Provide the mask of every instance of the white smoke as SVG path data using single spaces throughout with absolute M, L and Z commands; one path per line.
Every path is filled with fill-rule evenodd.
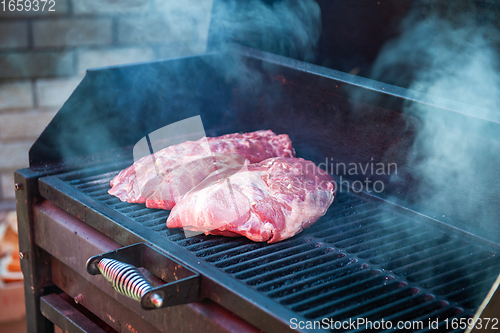
M 498 28 L 493 25 L 489 13 L 470 6 L 469 10 L 458 13 L 454 11 L 434 13 L 424 18 L 412 15 L 403 23 L 401 36 L 384 47 L 373 68 L 373 79 L 398 83 L 409 79 L 409 88 L 430 95 L 449 99 L 452 108 L 471 117 L 422 104 L 407 103 L 402 111 L 406 114 L 421 120 L 410 156 L 409 166 L 419 178 L 417 209 L 439 219 L 453 221 L 467 230 L 498 240 L 499 193 L 497 169 L 500 164 L 500 137 L 497 124 L 500 117 L 500 91 L 499 56 L 500 34 Z
M 284 56 L 307 61 L 312 61 L 315 57 L 315 52 L 321 32 L 321 11 L 319 5 L 313 0 L 291 0 L 287 1 L 257 0 L 244 1 L 234 0 L 215 1 L 211 19 L 210 38 L 211 46 L 223 51 L 233 44 L 240 44 L 268 52 Z M 240 56 L 232 53 L 233 58 L 226 62 L 224 67 L 220 69 L 228 80 L 235 81 L 246 89 L 257 90 L 262 86 L 262 75 L 254 69 L 248 67 Z

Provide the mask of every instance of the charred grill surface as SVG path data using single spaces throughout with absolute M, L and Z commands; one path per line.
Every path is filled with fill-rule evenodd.
M 472 317 L 500 271 L 500 250 L 496 246 L 456 230 L 443 228 L 393 208 L 391 204 L 352 193 L 340 192 L 326 215 L 308 229 L 291 239 L 274 244 L 256 243 L 243 238 L 229 238 L 204 235 L 186 238 L 181 231 L 165 227 L 169 211 L 149 209 L 143 205 L 126 203 L 108 194 L 110 180 L 117 174 L 121 167 L 114 166 L 48 177 L 64 183 L 94 201 L 103 204 L 132 221 L 151 230 L 184 249 L 272 300 L 273 307 L 283 307 L 295 314 L 298 320 L 319 320 L 326 318 L 341 321 L 358 318 L 365 318 L 371 321 L 422 321 L 426 331 L 429 321 L 439 317 L 440 328 L 446 330 L 444 318 Z M 46 195 L 52 186 L 52 181 L 43 180 L 42 195 L 50 199 L 51 195 Z M 285 323 L 291 318 L 281 318 Z

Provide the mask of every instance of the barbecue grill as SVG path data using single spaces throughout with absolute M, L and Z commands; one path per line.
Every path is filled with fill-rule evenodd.
M 29 332 L 47 332 L 55 325 L 73 332 L 258 332 L 352 330 L 348 323 L 359 320 L 411 323 L 413 331 L 464 331 L 454 324 L 461 318 L 492 318 L 499 309 L 494 294 L 500 270 L 500 248 L 497 229 L 487 224 L 470 231 L 457 222 L 444 222 L 413 210 L 413 205 L 394 204 L 394 197 L 410 195 L 420 176 L 407 161 L 418 120 L 399 112 L 403 103 L 412 103 L 471 122 L 486 123 L 495 129 L 498 123 L 460 113 L 463 105 L 247 46 L 233 44 L 224 49 L 178 59 L 90 70 L 30 150 L 30 168 L 16 171 L 16 196 Z M 298 156 L 320 163 L 386 163 L 391 150 L 390 162 L 397 164 L 400 180 L 390 182 L 387 175 L 371 175 L 369 180 L 388 183 L 383 193 L 355 190 L 356 175 L 338 182 L 339 194 L 325 216 L 294 238 L 273 244 L 256 243 L 246 239 L 199 235 L 186 238 L 183 232 L 165 227 L 169 212 L 123 202 L 107 193 L 111 178 L 133 162 L 133 146 L 142 138 L 161 127 L 199 114 L 208 136 L 265 129 L 290 135 Z M 162 302 L 155 305 L 148 299 L 135 300 L 118 293 L 104 277 L 85 263 L 91 258 L 114 259 L 138 267 Z M 322 44 L 322 58 L 330 53 L 336 64 L 346 64 L 340 54 Z M 305 324 L 324 321 L 341 326 L 310 327 Z M 406 9 L 399 6 L 393 13 L 396 22 Z M 220 38 L 210 41 L 219 48 Z M 371 329 L 361 325 L 354 330 Z

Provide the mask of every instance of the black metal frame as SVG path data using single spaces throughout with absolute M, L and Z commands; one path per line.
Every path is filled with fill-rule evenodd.
M 29 169 L 22 169 L 15 172 L 16 194 L 16 207 L 18 223 L 19 244 L 20 254 L 22 253 L 21 268 L 24 278 L 24 287 L 27 327 L 28 332 L 47 333 L 54 331 L 54 325 L 42 314 L 40 306 L 40 298 L 43 296 L 53 292 L 53 285 L 51 275 L 51 259 L 49 255 L 35 245 L 34 236 L 33 205 L 41 200 L 38 189 L 38 178 L 44 175 L 51 174 L 51 172 L 36 172 Z
M 133 224 L 133 228 L 127 227 L 123 224 L 125 219 L 108 216 L 109 211 L 85 195 L 83 195 L 56 176 L 40 178 L 41 174 L 34 173 L 28 169 L 16 172 L 16 182 L 21 185 L 17 195 L 19 219 L 21 251 L 25 254 L 22 263 L 23 274 L 28 277 L 25 282 L 27 313 L 38 313 L 39 316 L 28 316 L 28 328 L 30 332 L 50 332 L 53 328 L 52 323 L 42 314 L 43 306 L 47 307 L 41 297 L 54 291 L 50 276 L 50 256 L 34 244 L 33 235 L 33 218 L 29 203 L 39 202 L 44 199 L 37 195 L 38 183 L 44 198 L 48 199 L 62 208 L 71 209 L 70 213 L 75 216 L 79 216 L 85 222 L 116 240 L 121 240 L 122 245 L 133 244 L 138 239 L 147 239 L 155 246 L 161 246 L 164 252 L 179 259 L 183 263 L 188 263 L 197 270 L 203 271 L 202 283 L 203 297 L 214 299 L 266 331 L 272 331 L 289 329 L 285 322 L 280 322 L 276 317 L 283 313 L 279 308 L 269 305 L 269 313 L 262 313 L 264 309 L 253 306 L 259 302 L 265 302 L 259 304 L 268 304 L 269 300 L 246 290 L 245 286 L 218 270 L 204 261 L 196 258 L 191 253 L 168 242 L 164 238 L 151 232 L 139 225 Z M 466 238 L 475 239 L 473 235 L 465 235 Z M 449 232 L 454 232 L 449 227 L 443 226 Z M 416 219 L 426 218 L 415 214 Z M 20 200 L 24 200 L 25 205 L 19 204 Z M 233 295 L 238 295 L 236 303 Z M 29 193 L 34 196 L 28 200 Z M 31 258 L 38 258 L 38 260 L 28 260 Z M 458 229 L 454 231 L 464 234 Z M 165 247 L 160 244 L 169 243 Z M 380 200 L 375 197 L 371 200 Z
M 174 257 L 182 264 L 193 268 L 202 274 L 201 297 L 212 299 L 241 317 L 265 331 L 291 331 L 289 318 L 298 318 L 297 314 L 275 303 L 255 290 L 242 283 L 205 261 L 198 258 L 163 235 L 135 222 L 129 218 L 100 202 L 86 195 L 69 184 L 63 179 L 74 179 L 80 172 L 76 171 L 68 174 L 68 176 L 51 176 L 40 179 L 39 184 L 42 196 L 61 208 L 66 209 L 71 214 L 79 218 L 99 231 L 123 245 L 145 242 L 159 248 L 170 256 Z M 434 225 L 451 235 L 456 234 L 462 239 L 466 239 L 477 244 L 478 241 L 489 249 L 499 250 L 498 245 L 484 240 L 480 240 L 474 236 L 403 208 L 394 206 L 397 214 L 428 225 Z M 362 194 L 361 199 L 393 206 L 392 204 L 378 198 Z M 461 315 L 473 316 L 468 312 Z M 299 239 L 304 237 L 300 234 Z

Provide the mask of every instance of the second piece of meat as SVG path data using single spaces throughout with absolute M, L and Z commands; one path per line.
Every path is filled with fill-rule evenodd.
M 168 217 L 167 224 L 168 228 L 182 228 L 187 231 L 226 236 L 244 236 L 255 241 L 266 241 L 273 243 L 293 236 L 312 224 L 325 214 L 334 199 L 336 192 L 336 186 L 331 176 L 312 162 L 299 158 L 271 158 L 257 164 L 246 165 L 238 171 L 220 179 L 210 177 L 189 192 L 173 209 Z

